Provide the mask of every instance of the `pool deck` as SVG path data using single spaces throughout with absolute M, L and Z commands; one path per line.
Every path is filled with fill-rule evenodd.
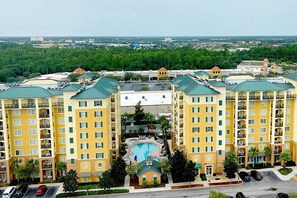
M 130 157 L 133 153 L 132 149 L 131 148 L 135 145 L 143 143 L 152 143 L 156 145 L 157 145 L 157 150 L 149 154 L 149 156 L 151 156 L 155 158 L 161 159 L 160 152 L 161 154 L 162 144 L 153 139 L 155 138 L 153 137 L 144 139 L 140 139 L 135 137 L 136 138 L 130 138 L 126 139 L 125 143 L 127 144 L 128 148 L 129 149 L 126 149 L 127 152 L 125 156 L 123 157 L 132 163 L 137 163 L 137 161 L 136 161 Z M 133 139 L 138 140 L 134 142 L 132 142 L 130 141 Z

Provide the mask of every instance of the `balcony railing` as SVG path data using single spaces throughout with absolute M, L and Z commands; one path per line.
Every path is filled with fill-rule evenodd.
M 274 96 L 272 95 L 265 95 L 264 94 L 263 99 L 269 99 L 269 100 L 274 98 Z
M 5 146 L 0 146 L 0 151 L 4 151 L 5 150 Z
M 246 119 L 246 115 L 238 115 L 238 119 Z
M 280 140 L 276 140 L 275 139 L 274 144 L 279 144 L 283 142 Z
M 4 141 L 4 136 L 0 136 L 0 141 Z
M 51 134 L 41 134 L 40 137 L 43 138 L 51 138 Z
M 241 129 L 246 128 L 246 125 L 238 125 L 238 129 Z
M 238 134 L 238 136 L 236 137 L 241 138 L 246 138 L 246 134 Z
M 115 122 L 115 118 L 111 118 L 111 121 L 114 122 Z
M 51 157 L 51 153 L 42 153 L 42 157 Z
M 0 170 L 3 171 L 7 171 L 7 167 L 5 166 L 1 166 L 1 169 Z
M 282 150 L 274 150 L 274 154 L 281 154 L 282 152 Z
M 183 105 L 180 105 L 179 108 L 182 109 L 183 109 Z
M 238 100 L 246 100 L 248 98 L 245 96 L 238 96 Z
M 50 128 L 50 124 L 44 123 L 45 124 L 40 124 L 40 128 Z
M 238 152 L 237 155 L 240 156 L 245 156 L 245 152 Z
M 111 108 L 111 112 L 115 112 L 115 108 Z
M 278 95 L 277 94 L 276 99 L 284 99 L 284 95 Z
M 179 137 L 183 137 L 183 133 L 181 133 L 183 132 L 179 133 Z
M 35 103 L 23 103 L 22 106 L 22 108 L 35 108 L 36 107 Z
M 275 127 L 283 127 L 283 123 L 275 123 Z
M 182 115 L 181 113 L 180 118 L 183 118 L 183 114 Z
M 285 115 L 281 113 L 282 114 L 276 114 L 275 117 L 277 118 L 281 118 Z
M 226 100 L 235 100 L 235 96 L 226 96 Z
M 53 107 L 63 107 L 64 106 L 64 102 L 54 102 L 52 103 Z
M 245 142 L 238 142 L 238 144 L 236 145 L 241 146 L 245 146 Z
M 8 109 L 11 108 L 19 108 L 19 104 L 6 104 L 4 105 L 6 109 L 7 107 Z
M 246 110 L 248 108 L 245 106 L 238 106 L 238 110 Z
M 3 130 L 3 125 L 1 125 L 0 128 L 0 130 Z
M 273 134 L 276 136 L 282 136 L 284 134 L 280 132 L 277 132 Z
M 41 144 L 41 148 L 43 149 L 47 148 L 51 148 L 51 143 L 47 143 L 45 144 Z
M 183 127 L 183 124 L 180 124 L 179 126 L 180 128 Z
M 294 94 L 288 94 L 287 97 L 287 99 L 295 99 L 296 97 L 296 95 Z
M 43 164 L 42 167 L 43 169 L 52 168 L 52 164 Z
M 276 105 L 276 108 L 284 108 L 284 105 L 282 104 L 280 105 Z
M 111 102 L 115 102 L 115 99 L 113 98 L 111 98 Z
M 183 96 L 180 96 L 179 99 L 182 100 L 183 100 Z
M 38 115 L 40 116 L 38 117 L 43 118 L 49 118 L 51 116 L 47 113 L 42 113 Z
M 41 107 L 49 107 L 49 103 L 39 103 L 38 106 Z
M 249 96 L 249 99 L 252 100 L 260 100 L 260 96 Z

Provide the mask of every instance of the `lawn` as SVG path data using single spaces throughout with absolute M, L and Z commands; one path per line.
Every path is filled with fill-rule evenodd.
M 293 169 L 291 168 L 282 168 L 278 170 L 282 175 L 287 175 L 293 171 Z

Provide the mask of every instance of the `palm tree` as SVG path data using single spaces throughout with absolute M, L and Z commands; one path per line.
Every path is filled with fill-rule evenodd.
M 286 163 L 291 160 L 291 155 L 289 153 L 285 152 L 281 153 L 281 154 L 279 159 L 282 164 L 284 170 L 286 167 Z
M 148 134 L 149 132 L 150 124 L 154 116 L 149 112 L 146 112 L 144 116 L 146 121 L 147 121 L 147 122 Z
M 127 123 L 128 117 L 129 115 L 126 111 L 121 117 L 122 130 L 122 134 L 125 133 L 126 133 Z
M 250 148 L 249 152 L 251 152 L 251 155 L 253 159 L 253 168 L 254 166 L 255 158 L 257 157 L 259 153 L 259 149 L 255 148 L 257 147 L 254 147 Z
M 272 151 L 271 147 L 267 146 L 265 146 L 264 149 L 265 154 L 266 158 L 266 164 L 267 166 L 268 159 L 271 157 Z
M 37 167 L 38 163 L 39 163 L 38 160 L 32 159 L 30 159 L 27 163 L 27 170 L 30 175 L 33 182 L 34 182 L 34 175 L 39 171 Z
M 161 125 L 161 129 L 164 142 L 166 142 L 166 139 L 167 131 L 170 127 L 169 121 L 164 117 L 166 116 L 161 116 L 159 119 L 159 121 Z
M 11 165 L 12 171 L 15 175 L 17 180 L 18 180 L 19 183 L 19 176 L 20 168 L 19 163 L 23 162 L 22 161 L 21 159 L 15 159 L 12 163 Z
M 61 161 L 57 162 L 56 163 L 55 167 L 57 172 L 60 178 L 62 175 L 62 171 L 65 170 L 66 170 L 66 163 L 64 162 L 59 162 Z

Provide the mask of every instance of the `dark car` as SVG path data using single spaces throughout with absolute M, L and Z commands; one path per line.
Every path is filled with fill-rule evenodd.
M 19 198 L 23 197 L 26 192 L 27 192 L 28 188 L 28 184 L 24 184 L 20 185 L 17 189 L 17 190 L 15 194 L 14 194 L 13 198 Z
M 45 193 L 47 189 L 46 185 L 40 185 L 37 189 L 35 193 L 36 196 L 40 196 L 44 194 Z
M 258 171 L 253 170 L 251 171 L 251 175 L 255 180 L 259 181 L 262 180 L 263 177 L 262 176 Z
M 237 192 L 236 194 L 236 198 L 246 198 L 246 196 L 241 192 Z
M 245 182 L 249 182 L 250 181 L 250 177 L 247 172 L 241 171 L 243 172 L 239 172 L 238 174 L 243 181 Z
M 276 198 L 289 198 L 289 195 L 285 193 L 278 193 Z

